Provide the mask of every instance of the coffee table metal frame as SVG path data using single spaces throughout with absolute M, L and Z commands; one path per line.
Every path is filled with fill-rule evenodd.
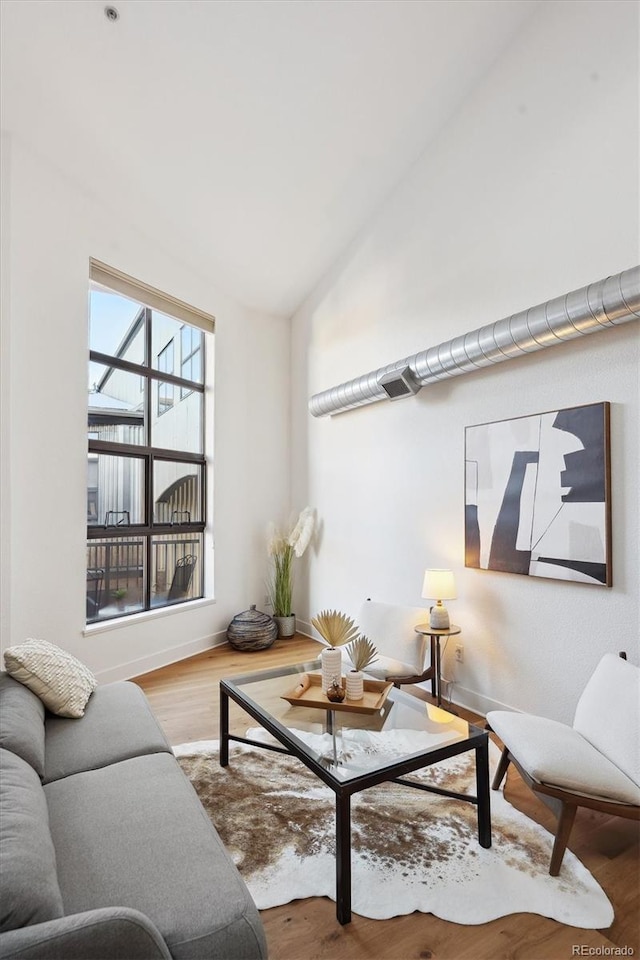
M 320 668 L 320 661 L 298 667 L 285 667 L 220 680 L 220 765 L 226 767 L 229 762 L 229 742 L 234 741 L 294 756 L 298 759 L 334 792 L 336 799 L 336 912 L 340 925 L 351 921 L 351 820 L 350 801 L 353 794 L 384 782 L 392 782 L 439 795 L 471 803 L 477 805 L 478 838 L 480 846 L 487 848 L 491 846 L 488 733 L 470 724 L 468 738 L 409 757 L 343 781 L 334 776 L 331 769 L 302 749 L 298 740 L 287 728 L 243 691 L 242 684 L 254 680 L 278 677 L 290 672 L 293 678 L 297 669 L 311 670 Z M 475 750 L 476 779 L 476 796 L 462 794 L 404 779 L 405 774 L 471 750 Z M 229 698 L 236 703 L 275 738 L 282 746 L 268 744 L 232 734 L 229 730 Z M 327 710 L 327 731 L 335 731 L 334 711 Z M 397 697 L 400 691 L 392 691 L 390 699 Z

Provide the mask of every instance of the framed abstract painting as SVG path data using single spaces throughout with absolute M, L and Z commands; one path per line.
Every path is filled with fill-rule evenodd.
M 465 431 L 465 566 L 554 579 L 611 586 L 610 407 L 608 401 L 468 427 Z

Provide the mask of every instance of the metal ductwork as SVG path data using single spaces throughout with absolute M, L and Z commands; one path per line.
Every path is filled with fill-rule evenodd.
M 479 368 L 554 346 L 563 342 L 640 318 L 640 265 L 632 268 L 435 346 L 311 396 L 309 410 L 315 417 L 338 413 L 380 400 L 411 395 L 417 391 L 409 388 L 412 383 L 419 388 L 432 382 L 472 372 Z M 390 382 L 393 388 L 394 374 L 398 381 L 397 390 L 390 389 Z

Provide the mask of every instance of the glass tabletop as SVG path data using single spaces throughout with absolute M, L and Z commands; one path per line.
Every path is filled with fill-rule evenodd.
M 284 697 L 292 695 L 299 683 L 302 674 L 321 674 L 320 660 L 265 670 L 225 679 L 223 685 L 235 701 L 250 708 L 258 722 L 264 720 L 274 728 L 276 741 L 286 746 L 291 745 L 342 783 L 418 757 L 425 757 L 425 766 L 430 762 L 429 755 L 451 745 L 451 754 L 461 752 L 454 747 L 487 735 L 483 731 L 457 716 L 392 686 L 381 709 L 368 713 L 346 710 L 332 710 L 329 701 L 326 708 L 291 704 Z M 235 715 L 230 732 L 272 744 L 271 735 L 249 723 Z M 475 745 L 468 742 L 469 750 Z

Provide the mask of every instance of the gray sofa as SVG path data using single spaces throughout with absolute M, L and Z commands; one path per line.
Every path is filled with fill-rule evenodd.
M 123 960 L 201 958 L 231 960 L 267 957 L 266 944 L 260 917 L 244 883 L 178 763 L 141 690 L 134 683 L 122 682 L 97 686 L 81 719 L 60 718 L 46 711 L 38 697 L 6 674 L 0 674 L 0 957 L 28 960 Z

